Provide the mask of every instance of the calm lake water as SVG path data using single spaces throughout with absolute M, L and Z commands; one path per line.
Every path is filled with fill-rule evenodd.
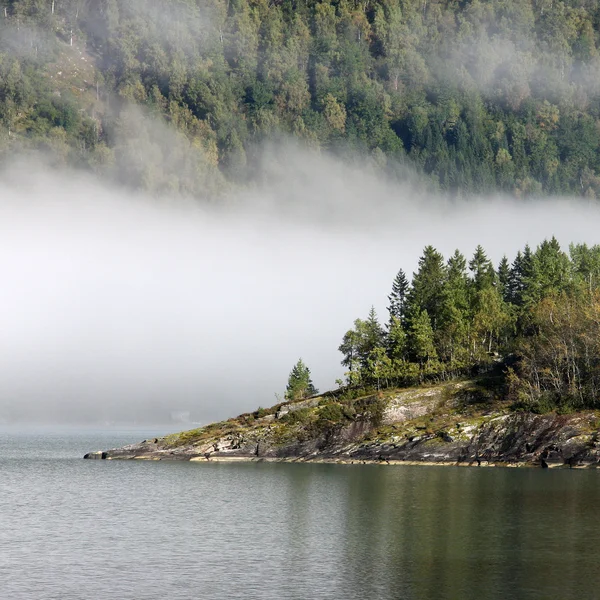
M 80 458 L 87 451 L 119 445 L 163 432 L 48 431 L 22 432 L 0 428 L 0 599 L 206 599 L 223 598 L 372 600 L 377 599 L 593 599 L 600 595 L 600 472 L 436 467 L 280 464 L 251 464 L 85 461 Z

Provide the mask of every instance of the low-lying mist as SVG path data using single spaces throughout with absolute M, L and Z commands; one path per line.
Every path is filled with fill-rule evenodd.
M 382 322 L 387 321 L 386 298 L 399 267 L 412 274 L 424 245 L 432 244 L 447 256 L 457 247 L 468 256 L 480 242 L 496 264 L 505 252 L 511 261 L 517 249 L 555 234 L 564 245 L 572 241 L 597 243 L 598 207 L 567 199 L 520 202 L 495 197 L 458 202 L 424 195 L 411 186 L 388 183 L 375 172 L 290 146 L 265 154 L 266 161 L 283 156 L 270 183 L 250 191 L 234 191 L 220 204 L 143 197 L 71 171 L 57 171 L 30 161 L 15 162 L 0 174 L 0 271 L 2 275 L 0 353 L 3 369 L 0 385 L 0 420 L 105 423 L 164 423 L 184 411 L 202 423 L 273 404 L 283 394 L 290 369 L 300 356 L 310 368 L 317 387 L 326 391 L 343 373 L 337 348 L 345 331 L 374 304 Z

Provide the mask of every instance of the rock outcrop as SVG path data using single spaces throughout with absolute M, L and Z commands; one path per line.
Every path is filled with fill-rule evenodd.
M 480 382 L 469 381 L 403 390 L 346 401 L 324 397 L 279 406 L 198 429 L 109 450 L 87 453 L 85 459 L 128 459 L 213 461 L 238 460 L 320 461 L 352 463 L 371 462 L 389 464 L 403 463 L 487 466 L 596 467 L 600 465 L 600 413 L 593 411 L 566 415 L 513 412 L 503 403 L 494 389 L 482 386 Z

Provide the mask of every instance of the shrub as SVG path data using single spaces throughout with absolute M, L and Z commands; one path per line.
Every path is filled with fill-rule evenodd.
M 282 422 L 291 425 L 295 425 L 297 424 L 304 425 L 310 422 L 312 412 L 310 408 L 305 407 L 297 410 L 291 411 L 282 416 L 280 420 Z
M 318 411 L 318 422 L 326 422 L 337 423 L 346 420 L 346 416 L 344 412 L 344 408 L 340 404 L 335 402 L 326 404 L 320 407 Z

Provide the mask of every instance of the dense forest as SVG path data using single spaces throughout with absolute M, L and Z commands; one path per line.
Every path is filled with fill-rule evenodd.
M 480 245 L 469 262 L 458 250 L 447 260 L 432 246 L 426 246 L 410 283 L 402 269 L 396 277 L 389 298 L 389 316 L 386 326 L 381 325 L 373 308 L 366 319 L 358 319 L 345 335 L 339 348 L 343 355 L 343 364 L 348 370 L 342 389 L 381 388 L 439 380 L 497 369 L 502 370 L 511 400 L 522 408 L 537 410 L 597 407 L 600 388 L 600 246 L 571 245 L 567 255 L 553 237 L 533 250 L 527 245 L 511 262 L 505 256 L 496 269 Z
M 600 194 L 600 60 L 599 53 L 600 6 L 593 0 L 272 0 L 0 0 L 0 161 L 32 149 L 44 151 L 54 164 L 75 165 L 140 189 L 201 197 L 260 178 L 260 147 L 266 141 L 291 136 L 317 151 L 361 156 L 390 177 L 401 177 L 408 167 L 418 172 L 430 187 L 454 194 L 483 193 L 494 190 L 516 195 L 575 194 L 593 198 Z M 438 339 L 437 354 L 447 361 L 447 347 Z M 435 330 L 438 316 L 430 314 Z

